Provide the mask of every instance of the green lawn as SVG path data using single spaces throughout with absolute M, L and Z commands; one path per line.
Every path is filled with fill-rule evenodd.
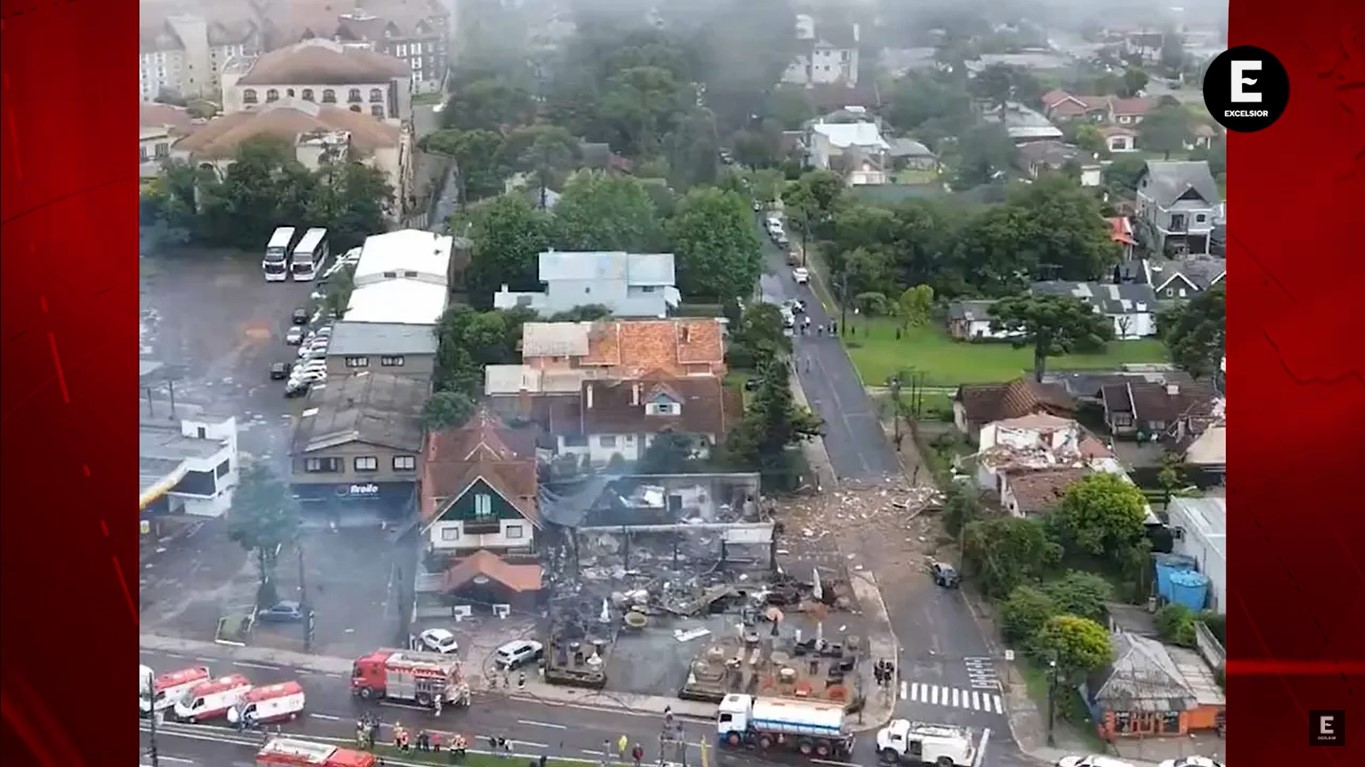
M 850 315 L 850 328 L 855 334 L 844 338 L 851 357 L 866 385 L 879 386 L 893 374 L 909 369 L 925 371 L 927 386 L 955 386 L 962 383 L 983 383 L 1008 381 L 1026 373 L 1033 366 L 1031 349 L 1016 349 L 1006 343 L 968 343 L 952 340 L 941 327 L 929 326 L 909 330 L 899 341 L 895 337 L 896 321 L 882 318 L 853 320 Z M 1124 363 L 1159 363 L 1168 361 L 1161 341 L 1145 339 L 1134 341 L 1117 341 L 1109 343 L 1103 354 L 1076 354 L 1047 359 L 1048 370 L 1081 370 L 1112 369 Z

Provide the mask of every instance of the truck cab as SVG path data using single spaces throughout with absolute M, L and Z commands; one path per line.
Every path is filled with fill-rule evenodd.
M 903 719 L 896 719 L 877 732 L 877 751 L 883 762 L 894 764 L 930 764 L 936 767 L 971 767 L 976 756 L 974 741 L 970 731 L 962 727 L 916 723 Z

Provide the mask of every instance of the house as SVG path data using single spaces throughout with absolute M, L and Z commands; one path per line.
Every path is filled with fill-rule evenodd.
M 995 300 L 960 300 L 949 303 L 947 315 L 947 329 L 950 336 L 959 340 L 1007 339 L 1009 335 L 1006 331 L 993 329 L 990 308 L 995 304 Z
M 1226 701 L 1210 669 L 1196 652 L 1164 645 L 1154 639 L 1123 632 L 1111 636 L 1116 658 L 1110 665 L 1090 675 L 1081 692 L 1104 738 L 1185 736 L 1195 732 L 1215 729 L 1225 713 Z
M 868 120 L 848 122 L 816 122 L 808 126 L 805 141 L 809 165 L 815 169 L 828 170 L 833 168 L 842 156 L 856 153 L 859 160 L 872 159 L 877 165 L 879 170 L 884 170 L 891 146 L 883 137 L 876 122 Z M 862 110 L 862 107 L 847 107 L 846 111 Z
M 937 155 L 924 144 L 911 138 L 903 137 L 888 140 L 889 148 L 888 153 L 896 169 L 936 174 L 939 168 L 939 160 Z
M 1055 89 L 1044 94 L 1041 98 L 1045 116 L 1053 120 L 1076 120 L 1081 119 L 1097 122 L 1107 118 L 1110 96 L 1079 96 L 1060 89 Z
M 606 306 L 616 317 L 664 317 L 682 301 L 676 286 L 674 254 L 637 254 L 622 252 L 566 252 L 550 251 L 539 254 L 538 277 L 546 289 L 542 292 L 511 292 L 505 284 L 493 297 L 494 307 L 502 309 L 522 307 L 533 309 L 544 317 L 590 305 Z
M 1080 185 L 1086 187 L 1098 187 L 1102 179 L 1102 167 L 1096 158 L 1076 146 L 1055 140 L 1040 140 L 1023 143 L 1019 147 L 1016 161 L 1020 167 L 1030 178 L 1037 179 L 1046 173 L 1061 171 L 1073 165 L 1079 173 Z
M 781 76 L 781 82 L 803 86 L 835 83 L 855 87 L 858 83 L 860 28 L 859 24 L 817 24 L 814 18 L 807 14 L 796 14 L 795 32 L 797 53 Z
M 1136 192 L 1136 211 L 1138 239 L 1149 252 L 1160 256 L 1210 255 L 1210 241 L 1220 200 L 1217 186 L 1206 161 L 1148 161 L 1138 178 Z
M 412 325 L 426 328 L 426 332 L 434 332 L 434 326 L 438 324 L 448 305 L 449 293 L 447 286 L 413 278 L 398 278 L 384 280 L 354 288 L 343 316 L 346 321 L 356 323 L 378 323 Z
M 1114 336 L 1117 340 L 1125 340 L 1149 337 L 1156 334 L 1156 298 L 1151 286 L 1132 284 L 1113 284 L 1085 282 L 1048 281 L 1035 283 L 1031 289 L 1033 294 L 1041 296 L 1074 297 L 1091 305 L 1097 313 L 1102 314 L 1111 320 Z
M 349 321 L 344 319 L 334 324 L 326 358 L 327 371 L 331 379 L 363 372 L 373 372 L 429 378 L 434 374 L 438 340 L 434 328 L 423 324 L 411 324 Z
M 725 385 L 723 379 L 712 376 L 679 377 L 651 376 L 634 380 L 585 381 L 578 406 L 579 424 L 551 424 L 548 430 L 557 436 L 556 455 L 571 455 L 594 466 L 637 461 L 661 434 L 687 435 L 694 439 L 697 456 L 704 456 L 724 439 L 743 414 L 742 392 Z M 566 409 L 562 414 L 572 417 L 572 412 Z
M 241 145 L 250 139 L 268 137 L 293 145 L 296 157 L 307 169 L 316 170 L 326 162 L 352 160 L 365 163 L 383 172 L 395 194 L 388 211 L 390 220 L 396 220 L 403 214 L 403 204 L 411 187 L 413 142 L 410 127 L 379 120 L 371 115 L 300 100 L 286 101 L 282 100 L 248 110 L 215 117 L 172 145 L 172 156 L 194 164 L 225 170 L 235 162 Z
M 1073 469 L 1114 474 L 1131 481 L 1111 450 L 1097 437 L 1073 420 L 1041 412 L 989 423 L 982 427 L 978 437 L 979 449 L 975 456 L 975 480 L 980 490 L 998 493 L 1005 498 L 1010 475 L 1017 478 L 1031 472 Z
M 248 10 L 249 4 L 222 4 L 211 13 L 188 13 L 169 3 L 144 2 L 139 5 L 139 57 L 140 101 L 146 104 L 162 97 L 201 98 L 219 99 L 222 66 L 231 58 L 256 52 L 259 44 L 259 24 Z
M 1196 482 L 1202 486 L 1206 484 L 1224 484 L 1227 466 L 1227 437 L 1225 424 L 1217 423 L 1208 428 L 1187 446 L 1183 455 L 1183 463 L 1188 470 L 1202 476 L 1203 482 Z
M 720 318 L 675 318 L 666 320 L 604 320 L 574 323 L 527 323 L 523 326 L 522 345 L 523 362 L 529 367 L 544 371 L 570 369 L 590 370 L 596 378 L 635 378 L 652 373 L 674 377 L 697 376 L 723 377 L 727 371 L 724 359 L 724 326 Z
M 141 103 L 140 107 L 139 124 L 140 161 L 139 174 L 141 178 L 152 178 L 160 175 L 163 163 L 171 157 L 171 147 L 178 140 L 192 133 L 198 125 L 186 109 L 165 104 Z
M 1191 428 L 1191 423 L 1212 418 L 1217 407 L 1217 393 L 1210 382 L 1192 381 L 1186 384 L 1127 381 L 1103 386 L 1101 392 L 1106 424 L 1114 436 L 1133 436 L 1140 441 L 1180 435 Z
M 1012 515 L 1018 517 L 1038 517 L 1051 511 L 1057 506 L 1068 487 L 1078 480 L 1092 473 L 1088 468 L 1063 467 L 1054 469 L 1006 471 L 998 475 L 999 484 L 997 489 L 1001 505 Z
M 1133 364 L 1121 366 L 1118 370 L 1100 371 L 1045 372 L 1043 379 L 1045 383 L 1056 385 L 1082 404 L 1102 407 L 1102 388 L 1107 385 L 1131 382 L 1143 382 L 1185 384 L 1193 381 L 1191 376 L 1168 365 L 1162 364 Z
M 1111 241 L 1119 245 L 1123 250 L 1123 263 L 1131 261 L 1136 241 L 1133 235 L 1133 227 L 1131 222 L 1127 217 L 1121 216 L 1106 218 L 1111 230 Z
M 446 287 L 453 283 L 455 266 L 453 255 L 454 238 L 432 232 L 409 229 L 368 236 L 365 240 L 353 277 L 353 284 L 358 288 L 393 279 L 406 279 Z
M 224 113 L 229 114 L 284 100 L 296 100 L 333 106 L 371 115 L 377 119 L 411 122 L 412 72 L 404 61 L 369 49 L 349 46 L 327 39 L 310 39 L 254 57 L 244 57 L 228 62 L 222 73 L 222 104 Z
M 1100 134 L 1104 140 L 1106 149 L 1110 152 L 1118 154 L 1138 151 L 1137 144 L 1137 133 L 1134 129 L 1120 125 L 1110 125 L 1099 128 Z
M 140 401 L 139 447 L 140 509 L 142 518 L 153 525 L 156 517 L 171 514 L 218 517 L 228 511 L 240 474 L 236 419 L 231 414 L 193 405 L 154 402 L 149 398 Z
M 1216 126 L 1203 122 L 1199 122 L 1191 127 L 1191 140 L 1184 145 L 1189 152 L 1201 148 L 1206 149 L 1211 147 L 1214 141 L 1220 137 L 1220 131 Z
M 1107 120 L 1111 125 L 1124 126 L 1135 126 L 1140 123 L 1155 105 L 1155 101 L 1151 99 L 1138 97 L 1139 98 L 1114 98 L 1109 101 L 1107 112 Z
M 295 419 L 290 445 L 290 484 L 296 498 L 306 507 L 338 515 L 343 508 L 361 510 L 391 519 L 407 517 L 412 507 L 424 437 L 421 411 L 430 393 L 430 383 L 419 377 L 369 372 L 329 380 L 327 385 L 310 398 L 307 408 Z
M 1179 299 L 1190 298 L 1223 282 L 1226 276 L 1226 262 L 1222 259 L 1210 256 L 1197 256 L 1177 260 L 1155 257 L 1146 260 L 1147 280 L 1159 299 Z
M 1172 499 L 1167 508 L 1168 523 L 1173 539 L 1172 553 L 1190 557 L 1197 563 L 1198 571 L 1209 579 L 1209 599 L 1208 608 L 1221 614 L 1226 613 L 1227 603 L 1226 540 L 1227 528 L 1226 497 L 1189 498 L 1177 497 Z
M 1047 117 L 1036 111 L 1016 102 L 1009 102 L 1005 107 L 1003 122 L 1009 136 L 1016 144 L 1044 140 L 1061 140 L 1064 136 L 1063 132 L 1050 122 Z M 987 109 L 982 118 L 988 122 L 1002 123 L 1001 109 L 998 105 Z
M 954 425 L 974 443 L 979 442 L 981 428 L 989 423 L 1042 413 L 1064 418 L 1071 418 L 1077 410 L 1076 403 L 1063 387 L 1053 384 L 1039 383 L 1030 378 L 1020 378 L 1004 384 L 962 384 L 953 397 Z

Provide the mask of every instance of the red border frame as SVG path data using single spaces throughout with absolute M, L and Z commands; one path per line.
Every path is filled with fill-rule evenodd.
M 1353 319 L 1365 280 L 1358 229 L 1365 192 L 1365 53 L 1360 44 L 1365 11 L 1353 0 L 1289 3 L 1276 0 L 1232 0 L 1229 45 L 1254 45 L 1274 53 L 1287 68 L 1292 88 L 1288 108 L 1279 122 L 1259 133 L 1229 137 L 1229 357 L 1231 361 L 1230 526 L 1227 695 L 1231 703 L 1228 758 L 1231 764 L 1347 765 L 1365 763 L 1365 623 L 1365 521 L 1353 479 L 1359 476 L 1365 420 L 1365 348 Z M 1345 748 L 1309 747 L 1309 710 L 1347 710 L 1349 736 Z
M 133 501 L 137 473 L 135 356 L 137 341 L 136 195 L 138 174 L 132 143 L 136 104 L 137 4 L 131 0 L 5 3 L 0 31 L 3 68 L 3 162 L 0 207 L 3 211 L 3 460 L 0 470 L 3 559 L 3 753 L 10 762 L 53 767 L 130 763 L 138 747 L 132 707 L 132 669 L 136 648 L 137 513 Z M 63 637 L 88 636 L 94 630 L 101 641 L 74 649 Z M 73 691 L 79 691 L 83 711 L 71 710 Z

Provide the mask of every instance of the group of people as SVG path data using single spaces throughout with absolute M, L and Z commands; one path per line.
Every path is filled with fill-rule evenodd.
M 392 727 L 393 747 L 403 752 L 415 751 L 438 752 L 444 749 L 450 753 L 452 762 L 466 754 L 468 747 L 468 740 L 463 735 L 456 733 L 444 738 L 441 733 L 431 732 L 421 729 L 414 736 L 400 723 L 395 723 Z M 361 749 L 373 751 L 380 724 L 372 715 L 367 714 L 356 722 L 356 740 Z
M 632 749 L 629 740 L 626 735 L 621 735 L 616 744 L 615 750 L 618 757 L 622 762 L 626 759 L 628 751 L 633 763 L 634 767 L 640 767 L 644 754 L 643 746 L 637 742 Z M 612 752 L 612 746 L 609 740 L 604 740 L 602 753 L 604 763 Z
M 837 336 L 837 323 L 832 320 L 826 325 L 824 324 L 814 325 L 814 331 L 817 336 L 823 335 L 827 332 L 832 337 Z M 807 315 L 803 315 L 800 323 L 797 327 L 799 333 L 804 336 L 810 334 L 813 324 L 811 318 Z

